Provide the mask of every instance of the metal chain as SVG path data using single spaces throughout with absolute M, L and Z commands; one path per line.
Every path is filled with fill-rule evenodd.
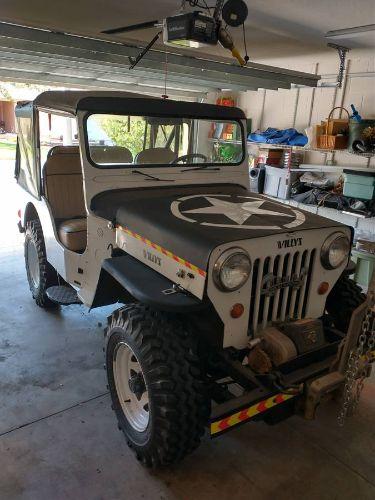
M 373 309 L 375 302 L 375 291 L 369 292 L 369 304 L 362 325 L 357 347 L 351 350 L 348 361 L 343 396 L 343 403 L 338 416 L 338 422 L 340 426 L 344 425 L 347 416 L 352 415 L 356 409 L 364 386 L 364 382 L 367 375 L 371 360 L 371 353 L 375 345 L 375 315 Z M 363 357 L 363 364 L 360 371 L 360 363 Z
M 327 43 L 328 46 L 337 50 L 339 58 L 339 70 L 338 74 L 337 79 L 338 88 L 342 88 L 343 78 L 344 78 L 345 66 L 346 57 L 347 53 L 350 49 L 346 47 L 331 43 Z

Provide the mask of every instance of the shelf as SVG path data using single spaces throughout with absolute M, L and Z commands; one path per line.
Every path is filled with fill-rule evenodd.
M 323 154 L 344 153 L 360 157 L 366 158 L 370 158 L 375 157 L 375 153 L 365 153 L 353 152 L 346 149 L 329 149 L 307 148 L 303 146 L 294 146 L 282 144 L 276 144 L 262 143 L 247 141 L 247 147 L 254 146 L 265 149 L 276 149 L 289 150 L 301 152 L 317 152 Z M 239 140 L 228 140 L 220 138 L 208 138 L 209 142 L 216 142 L 224 144 L 241 145 L 243 141 Z
M 361 171 L 368 172 L 375 172 L 375 168 L 359 168 L 355 166 L 338 166 L 326 165 L 304 164 L 303 163 L 297 168 L 291 168 L 290 171 L 293 172 L 323 172 L 342 173 L 344 169 L 352 169 L 357 172 Z
M 248 146 L 254 145 L 264 149 L 279 149 L 296 151 L 303 152 L 317 152 L 322 154 L 337 153 L 344 153 L 365 158 L 370 158 L 375 157 L 375 153 L 360 153 L 350 151 L 346 149 L 328 149 L 308 148 L 300 146 L 293 146 L 282 144 L 276 144 L 262 143 L 247 141 Z
M 276 144 L 262 143 L 250 141 L 247 141 L 247 145 L 250 146 L 254 145 L 264 149 L 281 149 L 285 150 L 302 151 L 307 151 L 309 150 L 302 146 L 293 146 L 282 144 Z

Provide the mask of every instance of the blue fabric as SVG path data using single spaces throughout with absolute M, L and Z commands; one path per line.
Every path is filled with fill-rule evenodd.
M 268 128 L 262 132 L 258 131 L 249 135 L 247 139 L 251 142 L 258 142 L 272 144 L 284 144 L 289 145 L 302 146 L 306 145 L 308 141 L 307 137 L 303 134 L 299 133 L 296 129 L 292 128 L 281 130 L 273 128 Z

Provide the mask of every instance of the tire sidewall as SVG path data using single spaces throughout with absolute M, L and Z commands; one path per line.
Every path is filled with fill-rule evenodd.
M 113 409 L 115 412 L 121 429 L 129 441 L 131 446 L 145 448 L 150 442 L 152 438 L 153 424 L 153 402 L 152 393 L 149 388 L 149 383 L 147 377 L 147 373 L 141 361 L 142 356 L 136 344 L 128 331 L 120 327 L 114 327 L 107 342 L 106 357 L 106 362 L 108 382 L 112 401 Z M 114 372 L 113 367 L 116 350 L 120 343 L 126 343 L 132 349 L 140 364 L 148 391 L 149 397 L 149 420 L 148 425 L 145 431 L 142 432 L 135 430 L 128 420 L 123 411 L 118 395 L 114 377 Z
M 40 254 L 34 232 L 33 232 L 31 224 L 27 224 L 25 235 L 24 247 L 25 259 L 25 266 L 30 290 L 32 294 L 33 298 L 37 298 L 42 294 L 43 278 L 43 273 L 40 264 Z M 39 274 L 39 286 L 35 287 L 32 279 L 30 273 L 28 257 L 28 250 L 30 240 L 35 247 L 36 252 L 38 256 Z

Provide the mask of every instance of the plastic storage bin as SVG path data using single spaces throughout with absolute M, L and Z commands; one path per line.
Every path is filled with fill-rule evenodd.
M 354 275 L 354 280 L 359 284 L 366 288 L 368 288 L 370 282 L 375 268 L 375 255 L 366 252 L 362 252 L 354 249 L 352 251 L 352 259 L 356 264 L 356 269 Z
M 283 168 L 279 168 L 266 165 L 265 167 L 266 171 L 264 189 L 264 194 L 283 199 L 287 199 L 289 196 L 289 191 L 290 183 L 293 183 L 297 175 L 295 172 L 290 172 L 290 180 L 289 175 L 288 169 Z
M 375 172 L 371 171 L 344 169 L 345 179 L 343 193 L 345 196 L 367 200 L 371 200 L 375 198 Z

